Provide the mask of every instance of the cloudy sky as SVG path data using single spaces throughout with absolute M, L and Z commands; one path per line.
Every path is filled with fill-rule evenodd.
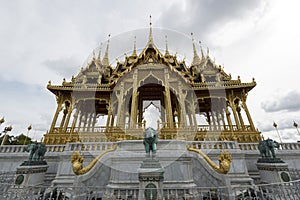
M 248 97 L 248 106 L 256 126 L 265 136 L 278 140 L 276 132 L 272 125 L 274 120 L 278 125 L 279 130 L 285 142 L 300 140 L 297 130 L 293 127 L 293 119 L 300 124 L 300 90 L 298 86 L 300 67 L 300 28 L 298 20 L 300 19 L 300 3 L 296 0 L 281 1 L 277 0 L 206 0 L 194 1 L 190 0 L 140 1 L 93 1 L 75 0 L 23 1 L 19 0 L 11 1 L 0 0 L 0 88 L 1 94 L 0 117 L 4 116 L 6 121 L 0 128 L 12 124 L 14 136 L 26 132 L 29 124 L 33 126 L 29 136 L 39 140 L 49 128 L 56 106 L 55 98 L 46 88 L 47 83 L 50 79 L 53 84 L 61 84 L 63 77 L 70 81 L 71 75 L 76 75 L 93 50 L 111 34 L 113 39 L 125 32 L 149 27 L 149 15 L 152 14 L 153 28 L 174 30 L 188 36 L 193 32 L 196 41 L 201 40 L 204 47 L 210 47 L 210 56 L 215 58 L 217 63 L 224 66 L 227 73 L 231 73 L 235 79 L 240 74 L 242 82 L 250 82 L 254 76 L 258 85 L 250 93 Z M 189 58 L 190 54 L 182 50 L 181 54 Z M 111 51 L 118 51 L 111 46 Z M 111 54 L 110 61 L 115 60 Z M 179 50 L 173 49 L 174 53 Z

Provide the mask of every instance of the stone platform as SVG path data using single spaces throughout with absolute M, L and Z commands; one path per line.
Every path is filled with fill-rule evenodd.
M 275 158 L 271 159 L 259 158 L 256 165 L 259 171 L 261 180 L 261 183 L 272 183 L 283 182 L 287 182 L 291 181 L 291 178 L 289 173 L 288 164 L 279 158 Z
M 158 160 L 154 157 L 149 157 L 144 159 L 142 163 L 140 168 L 138 169 L 139 185 L 139 194 L 138 199 L 141 200 L 156 199 L 161 200 L 163 197 L 163 188 L 164 174 L 164 170 L 161 166 Z
M 20 187 L 32 187 L 44 184 L 45 176 L 47 170 L 49 166 L 48 166 L 46 161 L 24 161 L 17 169 L 16 173 L 15 186 Z

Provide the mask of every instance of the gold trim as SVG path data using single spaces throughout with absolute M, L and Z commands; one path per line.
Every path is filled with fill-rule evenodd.
M 117 144 L 116 144 L 111 148 L 113 149 L 108 149 L 99 154 L 96 158 L 85 167 L 83 169 L 83 165 L 84 157 L 80 155 L 78 151 L 75 151 L 73 155 L 71 156 L 71 160 L 73 172 L 77 175 L 81 175 L 85 174 L 91 170 L 102 156 L 109 152 L 114 151 L 117 149 Z
M 187 146 L 187 150 L 195 152 L 201 155 L 210 166 L 217 172 L 222 174 L 226 174 L 228 173 L 230 169 L 230 166 L 232 159 L 231 153 L 230 155 L 227 151 L 227 150 L 222 151 L 218 158 L 219 164 L 219 166 L 218 166 L 205 154 L 199 149 L 193 148 L 188 145 Z

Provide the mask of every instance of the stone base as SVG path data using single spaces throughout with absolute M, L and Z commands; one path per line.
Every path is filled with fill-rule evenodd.
M 22 187 L 35 186 L 40 185 L 44 183 L 45 175 L 46 172 L 49 166 L 47 165 L 46 161 L 26 161 L 20 165 L 17 169 L 16 173 L 15 186 Z
M 40 160 L 38 161 L 32 160 L 34 161 L 25 161 L 19 166 L 30 166 L 43 165 L 47 165 L 47 162 L 45 160 L 41 161 Z
M 259 158 L 257 162 L 258 163 L 286 163 L 284 161 L 279 158 Z
M 262 184 L 263 183 L 270 183 L 283 182 L 287 182 L 291 181 L 290 174 L 289 175 L 288 165 L 281 160 L 279 158 L 280 162 L 270 162 L 270 160 L 267 162 L 261 162 L 263 161 L 259 159 L 256 165 L 259 171 Z
M 156 158 L 146 158 L 141 165 L 142 166 L 138 169 L 139 183 L 139 191 L 138 200 L 145 200 L 156 199 L 161 200 L 163 197 L 163 188 L 164 174 L 164 170 L 161 166 L 159 162 Z

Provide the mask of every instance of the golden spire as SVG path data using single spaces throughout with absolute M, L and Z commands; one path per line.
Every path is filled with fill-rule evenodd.
M 193 34 L 194 33 L 191 33 L 193 46 L 193 51 L 194 55 L 193 60 L 191 66 L 199 65 L 201 62 L 201 61 L 197 53 L 197 51 L 195 45 Z
M 165 37 L 166 49 L 165 56 L 170 56 L 168 49 L 168 45 L 167 36 L 166 34 Z
M 148 45 L 153 44 L 153 40 L 152 27 L 152 18 L 150 14 L 150 30 L 148 42 Z
M 200 40 L 199 43 L 201 51 L 201 59 L 204 59 L 204 55 L 202 47 L 202 44 Z
M 108 55 L 109 45 L 110 39 L 110 35 L 109 33 L 109 38 L 107 42 L 107 45 L 104 57 L 103 56 L 102 64 L 105 66 L 109 66 L 109 60 Z
M 0 125 L 5 122 L 5 120 L 3 116 L 0 120 Z M 51 81 L 50 84 L 51 86 Z
M 100 63 L 101 63 L 101 55 L 102 45 L 102 41 L 100 44 L 99 54 L 98 52 L 98 58 L 97 58 Z
M 209 47 L 207 47 L 207 57 L 209 57 Z
M 136 47 L 136 35 L 134 38 L 134 49 L 132 55 L 132 56 L 136 57 L 134 56 L 137 56 Z

